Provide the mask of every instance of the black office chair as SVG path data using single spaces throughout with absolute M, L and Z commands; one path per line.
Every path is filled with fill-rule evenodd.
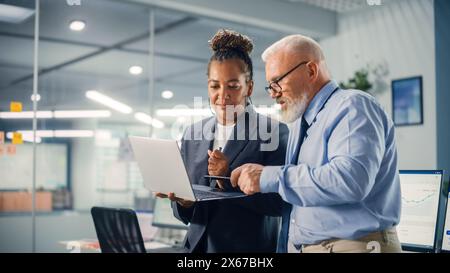
M 130 209 L 119 209 L 99 207 L 93 207 L 91 211 L 97 235 L 102 253 L 146 253 L 146 252 L 136 213 Z

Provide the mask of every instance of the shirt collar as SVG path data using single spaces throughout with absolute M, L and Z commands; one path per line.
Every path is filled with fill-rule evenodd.
M 333 92 L 338 86 L 338 84 L 333 80 L 331 80 L 320 89 L 320 90 L 314 97 L 307 108 L 304 114 L 304 117 L 309 126 L 311 125 L 315 118 L 322 108 Z
M 248 103 L 245 108 L 245 111 L 238 116 L 235 124 L 231 126 L 236 126 L 236 124 L 239 124 L 241 126 L 245 126 L 246 118 L 247 115 L 252 117 L 257 115 L 257 113 L 253 105 Z M 215 130 L 215 125 L 218 124 L 219 124 L 217 120 L 217 115 L 216 117 L 212 119 L 213 125 L 212 123 L 213 129 L 212 127 L 213 133 Z M 256 126 L 256 122 L 252 122 L 251 125 Z M 237 127 L 240 128 L 246 128 L 244 127 Z M 254 119 L 249 119 L 252 120 Z

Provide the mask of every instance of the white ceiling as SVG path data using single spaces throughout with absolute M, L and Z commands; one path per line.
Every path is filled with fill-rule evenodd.
M 40 108 L 58 109 L 63 107 L 78 108 L 91 108 L 92 106 L 84 96 L 84 92 L 89 89 L 99 89 L 114 95 L 119 100 L 147 108 L 148 94 L 147 85 L 148 61 L 148 37 L 125 45 L 120 48 L 113 48 L 97 54 L 92 54 L 102 49 L 148 32 L 148 10 L 140 5 L 100 0 L 83 1 L 80 7 L 67 6 L 64 1 L 42 0 L 39 51 L 39 67 L 44 70 L 63 65 L 49 73 L 41 73 L 39 89 L 42 98 L 39 104 Z M 284 34 L 271 31 L 203 18 L 194 18 L 168 30 L 158 32 L 155 39 L 155 49 L 158 54 L 155 59 L 156 103 L 163 108 L 181 104 L 192 104 L 193 95 L 201 96 L 206 94 L 206 66 L 211 53 L 206 43 L 220 27 L 229 27 L 249 35 L 255 42 L 255 49 L 253 55 L 256 69 L 255 75 L 258 79 L 257 87 L 263 96 L 263 67 L 259 56 L 265 48 Z M 0 23 L 0 107 L 7 108 L 10 100 L 24 101 L 26 108 L 31 108 L 30 98 L 32 86 L 33 35 L 34 17 L 20 24 L 12 24 Z M 188 15 L 164 10 L 156 10 L 154 28 L 158 29 L 188 17 Z M 79 33 L 68 30 L 68 23 L 74 19 L 81 19 L 87 22 L 86 30 Z M 140 65 L 144 67 L 144 74 L 137 77 L 129 75 L 128 68 L 132 65 Z M 169 101 L 160 98 L 159 93 L 166 89 L 172 89 L 176 95 Z M 93 55 L 67 65 L 63 64 L 83 57 L 89 54 Z
M 148 58 L 149 39 L 145 35 L 149 30 L 149 9 L 143 5 L 122 1 L 98 0 L 82 0 L 82 5 L 78 7 L 67 5 L 65 1 L 41 0 L 40 40 L 39 45 L 39 68 L 45 72 L 40 74 L 39 89 L 42 98 L 39 104 L 40 109 L 93 109 L 102 107 L 85 98 L 85 90 L 98 89 L 131 106 L 136 109 L 148 109 Z M 155 105 L 164 109 L 180 104 L 192 105 L 194 96 L 202 96 L 206 99 L 206 67 L 211 53 L 207 42 L 219 28 L 230 28 L 248 35 L 255 41 L 255 48 L 252 54 L 255 68 L 255 89 L 253 101 L 258 104 L 270 104 L 271 100 L 264 93 L 264 67 L 260 59 L 260 55 L 266 47 L 287 34 L 286 33 L 233 23 L 158 8 L 155 12 L 155 28 L 157 32 L 155 38 Z M 23 101 L 25 110 L 31 109 L 33 44 L 34 17 L 20 24 L 0 23 L 0 111 L 5 111 L 12 100 Z M 361 5 L 361 1 L 353 0 L 329 1 L 289 0 L 276 1 L 298 1 L 339 12 L 346 11 Z M 75 19 L 84 20 L 87 24 L 86 29 L 78 33 L 70 31 L 68 27 L 69 22 Z M 141 65 L 144 69 L 144 73 L 138 77 L 129 75 L 128 68 L 132 65 Z M 160 92 L 167 89 L 174 91 L 174 98 L 166 101 L 160 97 Z M 0 0 L 0 3 L 12 3 L 29 6 L 32 1 L 26 0 Z M 142 37 L 134 42 L 117 45 L 135 37 Z

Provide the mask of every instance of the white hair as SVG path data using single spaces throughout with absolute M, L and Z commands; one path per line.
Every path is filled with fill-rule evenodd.
M 316 41 L 309 37 L 297 34 L 298 35 L 291 35 L 287 36 L 276 42 L 267 48 L 262 54 L 262 60 L 265 62 L 275 53 L 281 50 L 287 51 L 293 54 L 298 54 L 300 53 L 309 55 L 317 61 L 324 61 L 325 59 L 323 52 L 320 45 Z

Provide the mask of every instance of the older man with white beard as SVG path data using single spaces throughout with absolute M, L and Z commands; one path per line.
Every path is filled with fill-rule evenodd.
M 269 47 L 262 56 L 266 66 L 267 91 L 281 106 L 281 117 L 285 122 L 292 123 L 284 166 L 264 166 L 256 164 L 246 164 L 234 170 L 231 175 L 232 184 L 247 194 L 275 192 L 279 193 L 284 200 L 290 204 L 284 208 L 283 219 L 278 244 L 278 252 L 365 252 L 371 252 L 373 247 L 382 252 L 400 252 L 401 248 L 397 236 L 395 226 L 399 223 L 401 202 L 400 187 L 397 165 L 397 156 L 393 123 L 373 97 L 359 90 L 342 90 L 330 77 L 323 53 L 318 43 L 308 37 L 297 35 L 292 35 L 284 38 Z

